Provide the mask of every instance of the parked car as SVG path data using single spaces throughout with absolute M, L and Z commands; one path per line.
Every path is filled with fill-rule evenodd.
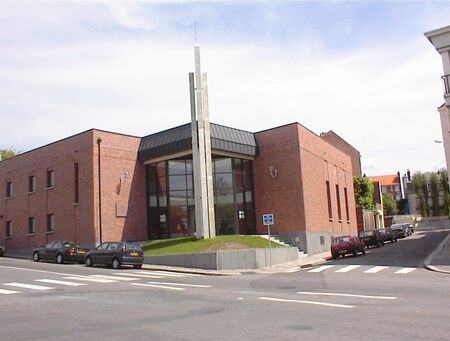
M 143 251 L 138 244 L 130 242 L 105 242 L 100 245 L 94 250 L 88 252 L 85 258 L 85 264 L 89 267 L 99 264 L 104 265 L 111 266 L 115 269 L 119 268 L 123 265 L 133 265 L 137 269 L 142 268 L 143 262 L 144 262 Z
M 336 260 L 339 256 L 343 257 L 347 254 L 353 254 L 355 257 L 358 256 L 358 251 L 365 255 L 365 246 L 363 242 L 356 237 L 349 235 L 344 235 L 346 236 L 341 236 L 333 238 L 331 246 L 331 250 L 332 258 Z
M 5 247 L 0 245 L 0 256 L 3 256 L 5 252 L 6 248 L 5 250 Z
M 359 235 L 359 237 L 364 243 L 367 248 L 371 246 L 376 246 L 378 249 L 380 246 L 384 246 L 384 242 L 383 238 L 380 233 L 379 230 L 368 230 L 366 231 L 361 231 Z
M 384 229 L 380 229 L 379 231 L 384 242 L 389 241 L 392 243 L 397 242 L 397 238 L 394 234 L 390 227 L 388 227 Z
M 409 228 L 408 224 L 394 224 L 390 226 L 390 227 L 393 233 L 396 238 L 404 238 L 410 235 Z
M 53 261 L 59 264 L 66 262 L 75 262 L 82 263 L 84 262 L 84 258 L 88 250 L 71 241 L 52 241 L 40 247 L 33 250 L 33 260 L 36 262 L 43 260 L 48 261 Z

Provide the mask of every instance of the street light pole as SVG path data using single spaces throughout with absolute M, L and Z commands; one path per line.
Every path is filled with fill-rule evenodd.
M 98 204 L 99 214 L 98 212 L 99 218 L 99 239 L 100 245 L 102 242 L 102 207 L 101 202 L 102 204 L 101 197 L 101 147 L 100 149 L 102 140 L 99 136 L 97 139 L 98 155 L 98 161 L 97 159 L 98 167 Z

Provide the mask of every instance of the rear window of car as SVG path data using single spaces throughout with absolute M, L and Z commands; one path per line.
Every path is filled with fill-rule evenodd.
M 338 238 L 334 238 L 333 243 L 337 244 L 340 243 L 347 242 L 351 242 L 352 240 L 352 238 L 350 237 L 336 237 Z
M 133 250 L 142 251 L 141 247 L 138 244 L 134 243 L 125 243 L 125 249 L 128 250 Z

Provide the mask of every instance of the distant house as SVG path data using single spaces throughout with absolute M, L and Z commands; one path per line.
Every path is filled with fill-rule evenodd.
M 399 200 L 404 198 L 402 191 L 402 186 L 401 186 L 399 174 L 395 174 L 393 175 L 370 176 L 369 175 L 369 179 L 372 183 L 376 182 L 379 182 L 381 186 L 381 192 L 384 193 L 391 193 L 393 197 L 395 200 Z

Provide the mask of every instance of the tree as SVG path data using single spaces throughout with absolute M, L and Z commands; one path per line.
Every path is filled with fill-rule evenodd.
M 15 149 L 0 149 L 0 161 L 3 160 L 5 160 L 13 157 L 19 153 L 14 150 Z
M 373 209 L 373 193 L 374 189 L 373 185 L 367 177 L 355 176 L 353 177 L 354 185 L 354 189 L 356 206 L 360 208 Z
M 419 206 L 418 208 L 422 216 L 426 216 L 428 215 L 427 194 L 427 185 L 425 175 L 420 172 L 416 172 L 412 177 L 412 181 L 413 187 L 419 201 Z
M 398 214 L 399 211 L 397 206 L 397 202 L 393 197 L 392 193 L 383 193 L 383 212 L 385 216 L 390 216 Z
M 440 215 L 439 196 L 439 184 L 438 175 L 435 171 L 430 174 L 429 181 L 431 189 L 431 190 L 432 212 L 433 216 L 438 216 Z
M 444 168 L 445 169 L 441 169 L 438 171 L 440 184 L 443 191 L 444 197 L 443 214 L 448 216 L 449 214 L 450 216 L 450 200 L 449 183 L 447 170 Z

